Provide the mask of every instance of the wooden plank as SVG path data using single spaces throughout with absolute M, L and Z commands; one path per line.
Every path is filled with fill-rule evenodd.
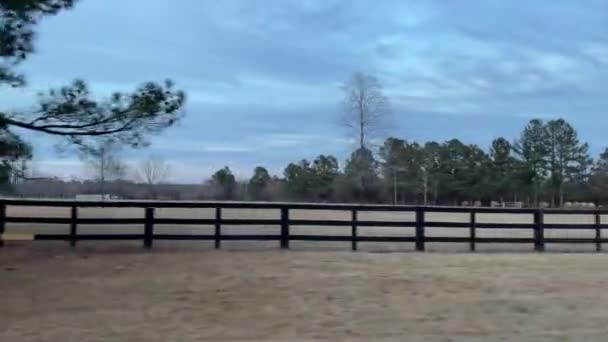
M 359 227 L 365 226 L 363 227 L 381 227 L 402 228 L 415 228 L 417 222 L 413 221 L 362 221 L 360 220 L 356 222 Z
M 78 224 L 97 225 L 113 225 L 117 224 L 126 225 L 141 225 L 147 222 L 145 218 L 79 218 L 77 221 Z
M 315 241 L 338 242 L 352 242 L 353 240 L 352 235 L 290 235 L 290 240 L 295 241 Z M 393 236 L 357 236 L 356 241 L 359 242 L 415 242 L 417 238 L 413 237 Z
M 353 240 L 352 235 L 290 235 L 289 238 L 292 241 L 316 241 L 337 242 L 352 242 Z M 359 242 L 364 240 L 358 239 Z
M 452 222 L 430 221 L 424 221 L 424 226 L 427 228 L 469 228 L 470 224 L 467 222 Z
M 488 223 L 482 222 L 484 223 L 477 222 L 476 224 L 476 228 L 479 229 L 530 229 L 534 228 L 534 223 Z
M 216 235 L 206 234 L 207 235 L 201 234 L 154 234 L 154 240 L 182 240 L 186 241 L 193 240 L 216 240 Z
M 529 229 L 534 228 L 535 224 L 533 223 L 526 224 L 514 223 L 476 223 L 476 228 L 481 229 Z M 592 230 L 597 228 L 598 226 L 594 224 L 589 223 L 573 224 L 564 224 L 560 223 L 552 224 L 543 223 L 543 229 L 570 230 Z M 607 229 L 608 225 L 600 225 L 600 228 Z M 430 226 L 429 222 L 424 224 L 428 227 Z M 446 226 L 450 226 L 449 222 Z
M 544 241 L 546 243 L 554 243 L 573 244 L 579 244 L 596 243 L 598 239 L 594 238 L 545 238 Z
M 6 240 L 62 240 L 69 241 L 71 237 L 69 234 L 37 234 L 15 233 L 4 233 Z M 142 234 L 83 234 L 78 236 L 78 240 L 140 240 L 146 237 Z M 352 242 L 352 236 L 311 235 L 290 235 L 289 240 L 310 241 L 335 241 Z M 416 242 L 416 237 L 390 236 L 357 236 L 357 242 Z M 215 239 L 214 235 L 165 234 L 155 234 L 153 239 L 164 240 L 206 240 L 211 241 Z M 223 235 L 221 240 L 228 241 L 246 240 L 257 241 L 276 241 L 281 239 L 280 235 Z M 534 238 L 481 238 L 477 237 L 476 243 L 530 243 L 534 242 Z M 597 241 L 595 238 L 545 238 L 545 243 L 555 243 L 574 244 L 593 243 Z M 469 237 L 425 237 L 426 242 L 442 242 L 465 243 L 470 241 Z M 604 243 L 608 242 L 608 239 L 601 239 L 600 242 Z
M 154 221 L 155 224 L 172 225 L 209 225 L 209 226 L 217 224 L 217 219 L 200 219 L 178 218 L 155 218 Z
M 477 237 L 476 240 L 476 244 L 483 243 L 525 243 L 529 244 L 530 243 L 534 243 L 535 240 L 532 238 L 520 238 L 498 237 L 489 237 L 485 238 Z
M 106 240 L 110 241 L 129 240 L 141 240 L 145 238 L 144 234 L 78 234 L 78 241 L 86 240 Z M 70 241 L 71 238 L 70 234 L 34 234 L 34 240 L 55 240 Z
M 99 225 L 114 225 L 118 224 L 127 225 L 146 224 L 146 218 L 77 218 L 76 224 Z M 73 218 L 31 217 L 7 217 L 5 221 L 11 223 L 59 224 L 72 224 Z M 154 224 L 174 225 L 216 225 L 217 219 L 192 219 L 170 218 L 154 218 Z M 352 226 L 352 220 L 289 220 L 289 225 L 298 226 L 330 226 L 334 227 L 343 226 Z M 357 226 L 376 227 L 415 228 L 417 222 L 413 221 L 357 221 Z M 219 224 L 228 225 L 271 225 L 278 226 L 282 224 L 282 220 L 270 219 L 222 219 Z M 476 229 L 529 229 L 534 227 L 534 223 L 476 223 Z M 608 224 L 543 224 L 544 229 L 574 229 L 579 230 L 608 229 Z M 430 228 L 470 228 L 470 223 L 464 222 L 451 222 L 425 221 L 424 226 Z
M 277 226 L 282 224 L 282 220 L 272 219 L 222 219 L 220 224 L 227 225 L 273 225 Z
M 597 225 L 593 224 L 588 224 L 584 223 L 580 224 L 561 224 L 563 223 L 555 224 L 551 224 L 543 223 L 543 227 L 546 231 L 546 229 L 567 230 L 595 230 Z
M 255 235 L 250 234 L 240 235 L 235 235 L 232 234 L 228 235 L 222 235 L 222 240 L 224 241 L 247 240 L 257 241 L 255 240 L 264 241 L 282 241 L 282 237 L 279 235 L 269 235 L 265 234 Z
M 360 242 L 416 242 L 417 240 L 415 236 L 358 236 L 357 239 Z
M 6 217 L 5 222 L 12 223 L 25 223 L 48 224 L 71 224 L 71 218 L 63 218 L 41 217 Z
M 355 204 L 331 204 L 309 203 L 279 202 L 256 202 L 234 201 L 149 201 L 127 200 L 84 201 L 64 200 L 34 200 L 12 199 L 3 199 L 2 202 L 8 205 L 21 206 L 64 207 L 79 206 L 77 207 L 126 208 L 144 208 L 148 207 L 161 208 L 214 208 L 219 207 L 237 209 L 280 209 L 286 207 L 293 209 L 314 210 L 344 210 L 361 209 L 367 211 L 402 211 L 406 210 L 415 211 L 416 206 L 371 205 Z
M 111 225 L 116 224 L 133 225 L 137 224 L 140 225 L 146 222 L 144 218 L 77 218 L 77 224 L 98 225 Z M 48 217 L 7 217 L 5 222 L 16 223 L 24 223 L 47 224 L 71 224 L 73 220 L 71 217 L 58 218 Z
M 6 240 L 54 240 L 69 241 L 71 238 L 70 234 L 35 234 L 13 233 L 5 233 Z M 78 240 L 106 240 L 110 241 L 131 240 L 140 240 L 144 238 L 144 234 L 82 234 L 78 236 Z M 352 241 L 352 236 L 310 235 L 290 235 L 289 240 L 310 241 L 324 241 L 347 242 Z M 222 235 L 222 240 L 227 241 L 277 241 L 281 240 L 281 235 Z M 357 236 L 357 242 L 416 242 L 416 237 L 390 236 Z M 214 235 L 163 234 L 155 234 L 153 239 L 164 240 L 206 240 L 211 241 L 215 239 Z M 476 244 L 483 243 L 534 243 L 534 238 L 520 238 L 498 237 L 484 238 L 476 237 Z M 595 238 L 544 238 L 545 243 L 581 244 L 588 243 L 593 243 L 597 241 Z M 466 243 L 470 241 L 469 237 L 426 237 L 425 240 L 430 243 Z M 608 243 L 608 239 L 602 238 L 600 243 Z
M 423 208 L 427 212 L 466 213 L 473 211 L 480 213 L 524 213 L 533 214 L 536 209 L 528 208 L 504 208 L 470 207 L 428 206 L 386 205 L 351 204 L 331 204 L 309 203 L 275 202 L 237 202 L 215 201 L 142 201 L 120 200 L 90 201 L 58 200 L 35 200 L 13 199 L 2 199 L 0 202 L 6 205 L 19 206 L 76 207 L 139 208 L 145 208 L 149 207 L 160 208 L 217 208 L 215 207 L 242 209 L 280 209 L 286 207 L 291 209 L 336 210 L 381 211 L 415 211 L 419 208 Z M 545 209 L 546 214 L 582 214 L 593 215 L 594 211 L 586 209 Z M 600 214 L 608 215 L 608 209 L 598 210 Z
M 342 226 L 346 227 L 348 226 L 352 226 L 352 220 L 317 220 L 303 219 L 301 220 L 289 220 L 290 226 L 328 226 L 337 227 Z M 414 221 L 357 221 L 357 226 L 376 227 L 404 227 L 411 226 L 412 228 L 416 225 Z
M 432 242 L 439 243 L 437 242 L 444 243 L 469 243 L 470 241 L 470 237 L 466 236 L 460 237 L 438 237 L 435 236 L 431 237 L 425 237 L 425 241 L 430 243 Z
M 128 225 L 145 224 L 145 218 L 78 218 L 77 224 L 98 225 L 108 225 L 117 224 Z M 5 222 L 14 223 L 57 224 L 72 224 L 72 218 L 32 217 L 7 217 Z M 290 220 L 288 224 L 296 226 L 351 226 L 353 221 L 347 220 Z M 153 223 L 167 225 L 171 224 L 180 225 L 215 225 L 216 219 L 191 219 L 155 218 Z M 416 223 L 415 221 L 358 221 L 357 226 L 407 228 L 409 227 L 414 228 Z M 227 225 L 272 225 L 277 226 L 281 224 L 282 220 L 254 219 L 222 219 L 220 223 Z M 534 223 L 478 223 L 475 224 L 477 229 L 529 229 L 534 227 Z M 563 224 L 543 224 L 544 229 L 565 229 L 590 230 L 598 228 L 603 229 L 608 229 L 608 224 L 600 224 L 599 226 L 595 224 Z M 425 221 L 425 227 L 434 228 L 469 228 L 470 224 L 466 222 L 453 222 Z

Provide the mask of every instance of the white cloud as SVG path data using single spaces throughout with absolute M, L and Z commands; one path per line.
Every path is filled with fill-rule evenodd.
M 183 153 L 217 152 L 234 153 L 255 151 L 256 146 L 245 143 L 238 143 L 219 141 L 215 141 L 192 139 L 180 139 L 165 137 L 160 137 L 155 140 L 151 148 L 161 150 L 176 150 Z
M 534 56 L 534 61 L 537 66 L 541 69 L 552 75 L 557 77 L 564 76 L 565 73 L 579 73 L 584 70 L 584 65 L 578 60 L 574 58 L 560 54 L 554 53 L 539 53 Z
M 352 143 L 352 139 L 339 138 L 328 136 L 312 134 L 286 133 L 278 133 L 276 134 L 269 134 L 256 137 L 259 145 L 266 148 L 279 148 L 300 147 L 310 145 L 314 146 L 330 144 L 346 145 Z
M 74 179 L 80 179 L 84 178 L 85 168 L 83 162 L 76 159 L 52 159 L 48 158 L 40 159 L 35 158 L 30 164 L 28 171 L 32 177 L 57 177 L 65 180 Z
M 203 145 L 201 149 L 202 151 L 209 152 L 245 152 L 252 151 L 253 147 L 249 146 L 239 145 L 230 145 L 214 144 L 211 144 L 207 145 Z
M 591 58 L 596 64 L 604 65 L 608 64 L 608 46 L 603 44 L 592 44 L 583 49 L 583 54 Z

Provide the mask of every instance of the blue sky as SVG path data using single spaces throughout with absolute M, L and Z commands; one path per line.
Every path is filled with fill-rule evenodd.
M 154 154 L 171 162 L 173 182 L 200 182 L 216 169 L 228 165 L 241 177 L 247 177 L 255 165 L 264 164 L 277 174 L 289 162 L 322 154 L 335 154 L 342 162 L 354 146 L 346 131 L 337 124 L 341 100 L 340 85 L 355 70 L 377 76 L 391 101 L 394 122 L 387 134 L 414 140 L 444 140 L 454 137 L 486 147 L 496 135 L 514 139 L 529 119 L 563 117 L 575 125 L 582 139 L 590 143 L 594 155 L 606 146 L 604 119 L 608 105 L 608 3 L 602 0 L 490 1 L 467 0 L 335 1 L 331 0 L 277 1 L 273 0 L 213 1 L 187 0 L 81 0 L 74 9 L 43 21 L 37 41 L 38 52 L 21 67 L 28 75 L 29 88 L 2 93 L 1 100 L 12 109 L 27 108 L 37 91 L 66 83 L 75 78 L 85 78 L 101 98 L 115 90 L 131 90 L 144 81 L 171 78 L 189 95 L 185 118 L 179 125 L 153 139 L 150 149 L 125 152 L 123 157 L 132 162 Z M 64 176 L 87 176 L 79 160 L 68 153 L 56 154 L 54 138 L 27 134 L 35 144 L 35 164 L 40 173 Z

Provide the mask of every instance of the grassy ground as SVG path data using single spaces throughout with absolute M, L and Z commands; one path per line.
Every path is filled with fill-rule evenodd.
M 106 244 L 83 245 L 72 251 L 63 244 L 36 243 L 18 244 L 13 243 L 0 250 L 0 341 L 215 341 L 266 340 L 283 341 L 458 340 L 467 341 L 520 340 L 604 340 L 607 333 L 608 302 L 604 300 L 608 279 L 605 254 L 451 254 L 318 252 L 242 251 L 173 252 L 159 249 L 144 253 L 140 248 Z

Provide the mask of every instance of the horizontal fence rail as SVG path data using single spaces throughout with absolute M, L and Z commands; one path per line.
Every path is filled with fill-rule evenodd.
M 66 240 L 74 247 L 78 241 L 95 240 L 142 240 L 145 248 L 152 248 L 154 240 L 182 240 L 186 241 L 201 240 L 213 241 L 216 249 L 220 249 L 223 241 L 277 241 L 281 249 L 288 249 L 291 241 L 315 241 L 350 242 L 352 250 L 358 250 L 358 242 L 392 242 L 413 243 L 417 251 L 424 251 L 427 243 L 459 243 L 468 244 L 470 251 L 475 251 L 478 244 L 489 243 L 529 244 L 537 251 L 544 251 L 546 243 L 581 244 L 594 244 L 596 251 L 601 251 L 602 244 L 608 242 L 602 235 L 602 229 L 608 229 L 608 224 L 601 224 L 601 215 L 608 215 L 608 210 L 558 209 L 445 207 L 432 206 L 367 205 L 295 203 L 237 202 L 126 201 L 79 201 L 0 199 L 0 246 L 4 244 L 6 223 L 28 224 L 67 225 L 70 231 L 64 234 L 31 234 L 31 240 Z M 83 208 L 113 208 L 141 208 L 141 217 L 131 218 L 83 218 L 78 215 Z M 7 215 L 8 207 L 42 207 L 65 208 L 70 210 L 70 217 L 36 217 Z M 136 225 L 143 228 L 141 233 L 85 234 L 79 233 L 78 225 Z M 210 218 L 172 218 L 156 217 L 156 210 L 164 208 L 197 209 L 214 209 L 214 215 Z M 277 209 L 278 217 L 274 219 L 227 218 L 224 214 L 225 209 Z M 181 226 L 198 225 L 214 227 L 213 234 L 179 234 L 155 232 L 155 225 L 177 225 Z M 291 218 L 290 214 L 298 210 L 341 211 L 351 219 L 301 219 Z M 289 231 L 293 227 L 350 227 L 350 234 L 340 235 L 322 235 L 294 234 Z M 273 226 L 279 229 L 279 234 L 223 234 L 222 226 Z M 480 217 L 484 214 L 528 214 L 532 219 L 530 223 L 513 223 L 481 222 Z M 414 236 L 373 236 L 360 234 L 360 227 L 409 228 Z M 595 235 L 591 238 L 563 238 L 545 237 L 545 230 L 593 230 Z M 545 215 L 584 215 L 593 217 L 593 223 L 544 223 Z M 361 214 L 366 212 L 411 213 L 413 220 L 375 220 L 361 219 Z M 485 230 L 520 230 L 532 232 L 530 237 L 482 237 L 479 233 Z M 427 220 L 428 213 L 456 213 L 467 214 L 467 221 L 451 222 Z M 444 228 L 469 232 L 464 236 L 429 236 L 425 234 L 427 228 Z

